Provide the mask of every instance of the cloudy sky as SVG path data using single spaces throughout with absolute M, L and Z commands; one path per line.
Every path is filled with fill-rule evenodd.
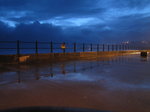
M 0 0 L 0 40 L 29 40 L 51 41 L 49 40 L 60 41 L 93 42 L 107 42 L 111 43 L 113 42 L 133 40 L 135 41 L 144 40 L 150 40 L 150 0 Z

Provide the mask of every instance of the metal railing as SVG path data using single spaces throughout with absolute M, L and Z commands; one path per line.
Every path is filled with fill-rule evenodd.
M 16 40 L 18 41 L 0 41 L 0 54 L 2 55 L 11 54 L 15 54 L 19 56 L 19 55 L 24 54 L 36 54 L 38 55 L 40 53 L 66 53 L 75 52 L 73 53 L 80 52 L 98 52 L 103 51 L 101 52 L 108 51 L 118 51 L 131 50 L 135 50 L 139 49 L 134 46 L 129 44 L 104 44 L 82 43 L 70 43 L 64 42 L 60 43 L 54 42 L 39 42 L 41 41 L 29 42 L 22 41 Z M 63 48 L 62 46 L 63 44 Z

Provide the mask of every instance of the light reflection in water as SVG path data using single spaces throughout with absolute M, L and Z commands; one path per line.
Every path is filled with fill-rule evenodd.
M 108 83 L 108 84 L 113 85 L 117 87 L 121 83 L 121 84 L 129 87 L 130 86 L 134 86 L 134 84 L 126 84 L 126 82 L 121 82 L 122 81 L 126 79 L 120 79 L 112 77 L 111 74 L 113 74 L 112 69 L 115 70 L 115 69 L 120 72 L 121 73 L 122 72 L 121 70 L 119 71 L 120 65 L 122 64 L 126 65 L 134 63 L 137 64 L 141 64 L 149 62 L 148 58 L 142 58 L 138 56 L 130 55 L 132 56 L 122 56 L 115 58 L 111 58 L 99 60 L 100 59 L 94 60 L 77 61 L 67 62 L 63 62 L 59 64 L 54 64 L 50 63 L 50 64 L 45 66 L 41 65 L 30 66 L 24 65 L 19 65 L 15 68 L 11 70 L 14 71 L 12 76 L 12 72 L 5 72 L 0 75 L 0 85 L 2 85 L 14 83 L 25 83 L 26 81 L 41 80 L 57 80 L 62 81 L 66 80 L 75 81 L 96 81 L 105 79 Z M 128 69 L 130 68 L 126 68 L 124 69 Z M 119 77 L 122 75 L 118 76 L 116 77 Z M 124 76 L 122 76 L 122 77 L 126 77 Z M 26 66 L 28 67 L 23 67 Z

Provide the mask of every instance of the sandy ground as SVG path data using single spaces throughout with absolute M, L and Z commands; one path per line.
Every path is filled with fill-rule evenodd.
M 45 66 L 41 65 L 33 66 L 21 65 L 16 67 L 12 67 L 8 66 L 4 68 L 10 72 L 4 72 L 4 71 L 0 73 L 0 110 L 5 109 L 19 107 L 43 106 L 66 107 L 85 108 L 101 110 L 108 110 L 120 112 L 150 112 L 150 62 L 149 58 L 142 58 L 138 55 L 129 55 L 127 56 L 122 56 L 115 58 L 110 59 L 103 61 L 94 60 L 78 61 L 74 61 L 70 62 L 46 65 Z

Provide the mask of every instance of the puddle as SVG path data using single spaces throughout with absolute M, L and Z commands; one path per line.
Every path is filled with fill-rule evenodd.
M 149 103 L 150 105 L 150 68 L 150 62 L 149 58 L 141 58 L 138 53 L 133 55 L 121 56 L 114 58 L 110 58 L 103 60 L 99 60 L 75 61 L 63 63 L 56 64 L 42 65 L 31 66 L 21 65 L 17 67 L 12 67 L 12 71 L 4 72 L 0 74 L 0 109 L 13 108 L 11 107 L 36 106 L 63 106 L 88 108 L 92 108 L 102 110 L 110 110 L 124 112 L 124 110 L 127 112 L 135 111 L 140 112 L 140 111 L 147 112 L 150 110 Z M 15 99 L 15 103 L 13 103 Z M 40 100 L 40 102 L 37 101 Z

